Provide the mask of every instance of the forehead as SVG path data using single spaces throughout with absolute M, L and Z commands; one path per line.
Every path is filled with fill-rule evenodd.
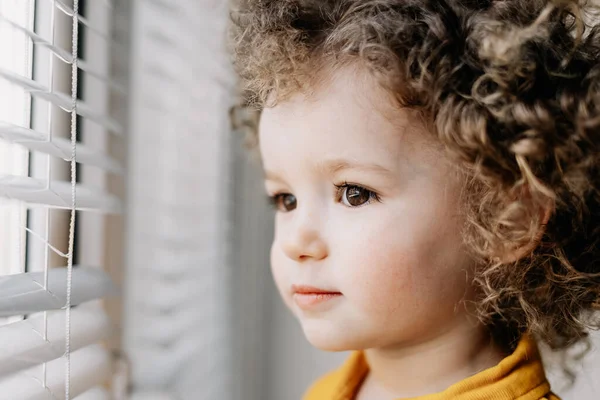
M 321 84 L 310 93 L 298 93 L 263 111 L 259 126 L 259 143 L 264 162 L 269 163 L 271 156 L 283 153 L 292 153 L 302 151 L 309 151 L 313 157 L 324 156 L 346 156 L 350 158 L 364 156 L 393 159 L 407 153 L 419 152 L 421 157 L 430 157 L 439 158 L 439 151 L 435 151 L 431 133 L 427 132 L 414 110 L 398 107 L 389 93 L 380 87 L 374 78 L 365 71 L 355 68 L 346 68 L 329 75 L 328 79 L 320 79 Z

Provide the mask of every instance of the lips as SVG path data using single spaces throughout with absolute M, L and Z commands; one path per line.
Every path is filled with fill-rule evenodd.
M 292 285 L 292 292 L 295 294 L 341 294 L 341 292 L 334 290 L 318 288 L 317 287 L 302 285 Z
M 338 291 L 331 289 L 317 288 L 317 287 L 301 285 L 293 285 L 292 288 L 294 302 L 302 309 L 305 310 L 313 309 L 320 306 L 331 303 L 332 300 L 342 297 L 342 293 Z

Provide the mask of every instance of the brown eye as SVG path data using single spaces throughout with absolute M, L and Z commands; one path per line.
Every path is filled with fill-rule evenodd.
M 282 193 L 284 194 L 278 194 L 272 197 L 272 203 L 276 209 L 283 212 L 287 212 L 291 211 L 295 209 L 297 205 L 297 201 L 294 195 L 290 194 Z
M 376 198 L 375 193 L 367 189 L 361 187 L 359 186 L 350 185 L 342 187 L 341 200 L 343 204 L 349 207 L 356 207 L 361 206 L 370 202 L 374 197 Z

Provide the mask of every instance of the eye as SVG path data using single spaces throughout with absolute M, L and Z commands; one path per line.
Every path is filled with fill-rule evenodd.
M 280 193 L 270 197 L 270 202 L 278 211 L 287 212 L 291 211 L 295 209 L 297 205 L 297 201 L 295 196 L 291 194 L 287 193 Z
M 348 184 L 342 185 L 338 186 L 338 201 L 340 201 L 345 205 L 349 207 L 358 207 L 369 203 L 374 200 L 379 201 L 378 195 L 374 192 L 361 186 Z

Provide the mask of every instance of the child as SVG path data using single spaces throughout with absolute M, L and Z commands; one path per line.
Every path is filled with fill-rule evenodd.
M 587 328 L 599 326 L 600 292 L 599 236 L 600 28 L 589 21 L 590 6 L 574 0 L 245 0 L 235 14 L 235 63 L 244 84 L 248 105 L 261 111 L 257 140 L 265 173 L 265 185 L 276 211 L 275 236 L 271 251 L 272 273 L 283 300 L 299 320 L 307 339 L 318 348 L 331 351 L 355 350 L 343 366 L 315 383 L 306 394 L 306 400 L 397 399 L 527 400 L 556 399 L 546 380 L 535 341 L 541 341 L 556 349 L 565 349 L 585 339 Z

